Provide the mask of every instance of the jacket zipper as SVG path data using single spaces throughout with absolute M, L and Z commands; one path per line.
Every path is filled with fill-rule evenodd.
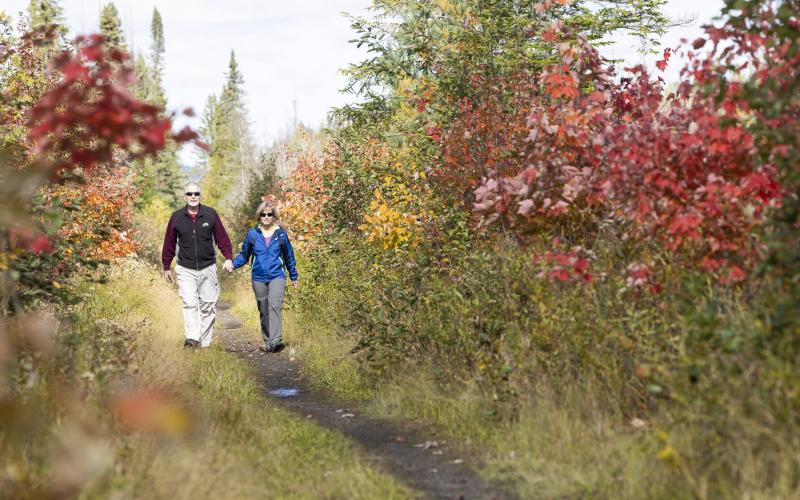
M 197 248 L 196 233 L 196 225 L 197 219 L 193 219 L 193 238 L 195 253 L 195 259 L 196 271 L 200 272 L 199 271 L 199 257 Z M 198 219 L 200 215 L 198 211 L 198 215 Z
M 265 244 L 265 251 L 269 249 L 269 246 L 273 244 L 273 242 L 277 239 L 278 233 L 278 229 L 271 235 L 269 244 Z M 279 253 L 278 258 L 281 264 L 281 270 L 283 270 L 285 263 L 280 254 L 281 250 L 279 248 Z M 265 236 L 259 228 L 260 238 L 263 242 L 265 237 Z M 256 257 L 255 252 L 255 247 L 253 253 L 253 260 L 255 261 Z M 266 272 L 266 268 L 264 268 L 264 272 Z M 284 274 L 285 276 L 285 271 Z

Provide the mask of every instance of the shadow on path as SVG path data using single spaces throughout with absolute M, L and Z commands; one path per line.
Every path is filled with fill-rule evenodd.
M 338 431 L 359 445 L 371 462 L 428 498 L 445 499 L 506 499 L 515 497 L 502 487 L 483 480 L 468 466 L 466 461 L 453 454 L 448 448 L 446 442 L 430 437 L 432 432 L 425 432 L 418 426 L 411 423 L 368 418 L 357 414 L 353 409 L 353 403 L 337 401 L 320 392 L 309 390 L 300 371 L 300 365 L 291 360 L 287 349 L 278 354 L 264 354 L 258 349 L 259 345 L 244 331 L 241 321 L 230 313 L 228 304 L 219 303 L 217 320 L 218 334 L 226 350 L 234 353 L 251 363 L 255 368 L 260 383 L 265 392 L 287 409 L 324 427 Z

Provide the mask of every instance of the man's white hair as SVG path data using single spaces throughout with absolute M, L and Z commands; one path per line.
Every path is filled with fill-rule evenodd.
M 184 192 L 189 192 L 190 188 L 191 188 L 193 187 L 197 189 L 192 191 L 200 191 L 200 187 L 198 183 L 194 182 L 188 182 L 184 187 Z

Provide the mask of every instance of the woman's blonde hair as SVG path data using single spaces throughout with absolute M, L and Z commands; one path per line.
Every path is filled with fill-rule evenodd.
M 262 212 L 269 209 L 273 212 L 273 220 L 276 224 L 280 223 L 280 219 L 279 210 L 275 207 L 268 201 L 264 201 L 259 204 L 257 209 L 255 212 L 255 216 L 258 221 L 260 221 Z

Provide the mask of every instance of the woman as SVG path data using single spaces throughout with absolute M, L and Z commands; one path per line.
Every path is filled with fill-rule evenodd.
M 252 260 L 252 285 L 260 315 L 261 331 L 265 344 L 262 349 L 266 352 L 280 352 L 283 348 L 281 326 L 281 311 L 286 285 L 286 275 L 284 267 L 288 269 L 293 288 L 297 286 L 298 274 L 295 267 L 295 258 L 286 230 L 279 225 L 279 214 L 277 209 L 267 202 L 262 202 L 255 212 L 259 222 L 256 227 L 248 230 L 240 252 L 233 261 L 234 269 L 241 267 Z

